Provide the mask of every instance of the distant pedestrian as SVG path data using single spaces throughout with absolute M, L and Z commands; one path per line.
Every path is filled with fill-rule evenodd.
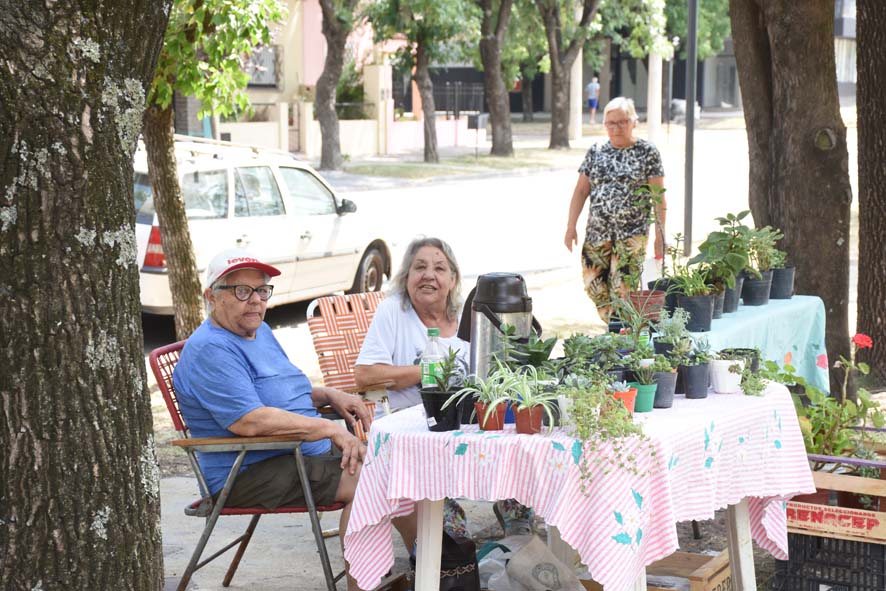
M 600 85 L 597 77 L 592 77 L 591 82 L 586 85 L 585 89 L 587 97 L 587 106 L 589 110 L 589 122 L 592 126 L 595 122 L 595 117 L 599 99 Z
M 664 172 L 659 152 L 653 144 L 633 136 L 638 117 L 632 99 L 618 97 L 609 102 L 604 109 L 604 122 L 609 140 L 603 145 L 592 145 L 578 171 L 579 175 L 570 204 L 564 243 L 570 251 L 577 242 L 576 225 L 585 201 L 590 194 L 589 211 L 585 241 L 582 247 L 581 258 L 585 290 L 595 304 L 602 320 L 608 323 L 611 312 L 610 302 L 616 297 L 624 297 L 627 291 L 637 287 L 622 285 L 622 277 L 633 274 L 639 278 L 639 269 L 628 266 L 633 261 L 644 261 L 650 223 L 648 209 L 642 207 L 634 191 L 644 184 L 664 186 Z M 661 233 L 665 225 L 665 203 L 656 206 L 660 224 L 656 224 L 655 254 L 657 258 L 662 256 L 664 237 Z

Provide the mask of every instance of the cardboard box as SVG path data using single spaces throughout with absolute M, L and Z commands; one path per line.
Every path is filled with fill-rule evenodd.
M 718 555 L 706 555 L 680 552 L 676 552 L 648 566 L 646 570 L 648 576 L 664 576 L 679 577 L 687 579 L 690 585 L 690 591 L 733 591 L 728 550 L 724 550 Z M 602 586 L 593 581 L 582 580 L 583 587 L 590 591 L 603 591 Z M 649 584 L 647 591 L 670 591 L 672 590 Z

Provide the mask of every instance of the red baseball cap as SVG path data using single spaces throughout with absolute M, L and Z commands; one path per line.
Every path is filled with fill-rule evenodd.
M 253 269 L 258 270 L 266 274 L 270 277 L 275 277 L 281 274 L 281 271 L 271 265 L 264 263 L 256 256 L 252 253 L 244 249 L 235 248 L 223 251 L 215 256 L 209 264 L 206 274 L 205 283 L 205 288 L 209 288 L 214 283 L 221 278 L 230 273 L 242 269 Z

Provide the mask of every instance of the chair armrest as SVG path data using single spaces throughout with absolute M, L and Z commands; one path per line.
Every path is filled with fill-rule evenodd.
M 390 381 L 374 383 L 361 388 L 355 388 L 351 391 L 349 393 L 361 394 L 366 392 L 388 390 L 394 388 L 396 382 Z
M 197 438 L 176 439 L 171 442 L 172 446 L 204 452 L 258 451 L 275 450 L 294 450 L 303 442 L 294 435 L 281 435 L 277 436 L 235 437 Z

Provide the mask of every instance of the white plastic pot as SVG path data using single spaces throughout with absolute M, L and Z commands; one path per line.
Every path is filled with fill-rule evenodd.
M 711 363 L 711 379 L 713 390 L 717 393 L 735 393 L 741 391 L 741 373 L 734 373 L 730 372 L 729 368 L 737 364 L 743 370 L 745 360 L 713 360 Z

